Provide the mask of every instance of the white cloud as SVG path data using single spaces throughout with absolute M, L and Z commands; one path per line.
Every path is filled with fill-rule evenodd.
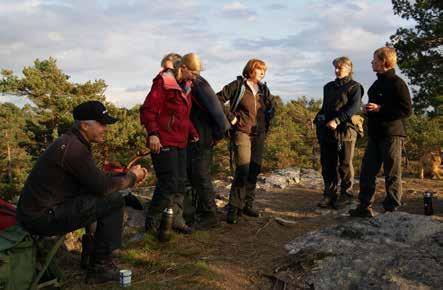
M 63 35 L 61 33 L 55 32 L 49 32 L 48 35 L 49 40 L 51 40 L 55 42 L 60 42 L 64 40 Z
M 239 2 L 232 2 L 224 5 L 221 14 L 222 17 L 232 18 L 245 19 L 251 22 L 256 20 L 256 17 L 257 13 L 251 9 L 247 8 L 246 6 Z
M 117 104 L 129 106 L 142 102 L 151 84 L 152 79 L 158 72 L 162 56 L 170 52 L 186 53 L 192 51 L 200 54 L 205 68 L 203 74 L 217 90 L 240 74 L 247 60 L 254 57 L 262 58 L 268 63 L 269 69 L 266 79 L 274 92 L 288 98 L 304 95 L 311 97 L 321 97 L 323 84 L 333 78 L 331 59 L 341 55 L 348 55 L 353 60 L 357 78 L 368 88 L 374 77 L 369 65 L 373 50 L 383 45 L 399 24 L 405 23 L 393 14 L 390 2 L 365 0 L 309 1 L 273 1 L 271 5 L 261 6 L 250 1 L 246 2 L 233 1 L 223 5 L 215 2 L 181 0 L 153 1 L 134 0 L 130 2 L 115 0 L 77 0 L 74 5 L 67 5 L 62 1 L 32 1 L 2 0 L 0 4 L 0 15 L 2 22 L 0 29 L 0 68 L 10 68 L 19 73 L 24 66 L 30 66 L 36 58 L 43 59 L 53 56 L 58 59 L 58 66 L 76 82 L 98 79 L 104 79 L 108 85 L 106 96 Z
M 142 104 L 148 92 L 147 90 L 133 91 L 127 92 L 129 91 L 125 88 L 119 87 L 108 87 L 105 93 L 107 97 L 107 100 L 113 103 L 118 106 L 123 107 L 130 107 L 136 104 Z
M 41 1 L 37 0 L 17 1 L 6 0 L 1 3 L 0 4 L 0 13 L 9 13 L 26 12 L 30 12 L 32 11 L 41 4 Z
M 239 2 L 234 2 L 226 4 L 223 7 L 224 10 L 242 10 L 240 11 L 246 10 L 246 7 L 242 4 Z

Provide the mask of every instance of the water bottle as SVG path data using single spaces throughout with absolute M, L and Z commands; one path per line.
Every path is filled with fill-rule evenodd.
M 428 191 L 424 192 L 424 198 L 423 196 L 424 202 L 424 214 L 429 216 L 432 215 L 433 215 L 432 196 L 432 192 Z
M 160 225 L 158 232 L 158 240 L 162 242 L 168 242 L 171 238 L 172 234 L 173 216 L 173 209 L 171 208 L 165 208 L 162 214 Z

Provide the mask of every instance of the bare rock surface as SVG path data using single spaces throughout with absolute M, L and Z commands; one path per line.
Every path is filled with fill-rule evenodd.
M 274 189 L 283 189 L 289 186 L 300 183 L 300 168 L 287 168 L 285 169 L 281 169 L 273 171 L 266 175 L 259 178 L 257 185 L 258 188 L 267 190 Z
M 289 252 L 291 263 L 285 270 L 275 276 L 290 286 L 286 289 L 342 289 L 443 289 L 443 222 L 434 220 L 430 217 L 399 212 L 380 215 L 372 219 L 356 219 L 350 222 L 311 232 L 288 243 L 285 247 Z

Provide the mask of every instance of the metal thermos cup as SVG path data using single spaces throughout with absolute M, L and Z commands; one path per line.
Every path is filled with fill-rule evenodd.
M 427 215 L 433 215 L 432 195 L 432 192 L 428 191 L 425 191 L 427 192 L 424 192 L 424 197 L 423 195 L 424 203 L 424 214 Z
M 168 242 L 171 238 L 172 234 L 173 216 L 174 214 L 172 208 L 165 208 L 165 210 L 163 211 L 159 229 L 158 232 L 158 240 L 162 242 Z

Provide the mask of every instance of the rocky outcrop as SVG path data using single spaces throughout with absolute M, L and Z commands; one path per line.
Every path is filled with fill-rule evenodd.
M 273 171 L 271 173 L 261 176 L 258 181 L 257 187 L 265 190 L 278 189 L 283 189 L 289 186 L 300 183 L 300 168 L 287 168 L 285 169 L 281 169 Z
M 332 227 L 309 233 L 287 244 L 286 248 L 289 252 L 290 264 L 280 273 L 275 276 L 288 285 L 287 289 L 295 288 L 320 289 L 443 289 L 443 223 L 433 220 L 429 217 L 398 212 L 384 214 L 372 219 L 359 219 Z

